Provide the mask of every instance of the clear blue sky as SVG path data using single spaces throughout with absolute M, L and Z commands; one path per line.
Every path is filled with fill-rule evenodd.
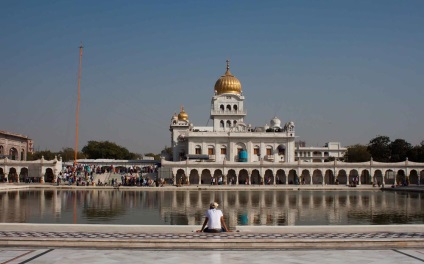
M 242 82 L 247 112 L 246 122 L 258 127 L 263 125 L 276 115 L 284 122 L 295 121 L 298 138 L 313 146 L 322 145 L 328 141 L 341 141 L 344 146 L 358 143 L 366 144 L 377 135 L 388 135 L 391 139 L 402 138 L 415 145 L 424 140 L 424 88 L 424 0 L 343 1 L 101 1 L 26 1 L 4 0 L 0 2 L 0 103 L 2 111 L 0 129 L 27 135 L 34 139 L 36 148 L 56 151 L 64 147 L 74 147 L 75 115 L 77 92 L 78 48 L 81 40 L 84 46 L 80 117 L 80 148 L 90 140 L 109 140 L 138 153 L 159 152 L 165 145 L 170 146 L 169 124 L 172 115 L 183 104 L 195 126 L 205 126 L 208 121 L 214 83 L 225 71 L 225 59 L 231 59 L 231 72 Z

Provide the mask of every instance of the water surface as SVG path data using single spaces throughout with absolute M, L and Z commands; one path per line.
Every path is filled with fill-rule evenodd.
M 211 201 L 217 201 L 229 226 L 244 225 L 369 225 L 402 224 L 424 224 L 424 195 L 419 193 L 408 193 L 373 191 L 291 191 L 287 190 L 255 191 L 173 191 L 131 190 L 127 191 L 109 190 L 33 190 L 29 191 L 16 191 L 0 192 L 0 222 L 13 223 L 52 223 L 105 224 L 144 225 L 202 225 L 204 213 Z

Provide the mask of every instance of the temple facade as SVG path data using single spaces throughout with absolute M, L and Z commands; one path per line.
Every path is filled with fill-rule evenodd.
M 283 123 L 278 117 L 271 118 L 268 125 L 254 127 L 244 122 L 247 113 L 245 106 L 241 82 L 230 72 L 229 60 L 225 72 L 215 83 L 211 101 L 210 116 L 213 126 L 196 126 L 189 121 L 189 116 L 182 106 L 180 112 L 172 116 L 170 125 L 172 154 L 168 157 L 163 157 L 162 162 L 161 175 L 165 178 L 172 177 L 177 184 L 268 184 L 272 185 L 283 184 L 346 184 L 353 182 L 360 184 L 408 182 L 418 184 L 424 177 L 424 164 L 405 161 L 400 163 L 381 163 L 372 161 L 361 163 L 347 163 L 340 161 L 347 150 L 338 142 L 328 142 L 322 147 L 308 147 L 296 140 L 295 122 L 289 120 Z

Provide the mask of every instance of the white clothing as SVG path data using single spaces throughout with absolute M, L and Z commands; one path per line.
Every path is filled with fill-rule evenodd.
M 206 211 L 205 216 L 206 217 L 208 218 L 208 222 L 207 225 L 208 229 L 221 229 L 221 218 L 223 215 L 222 211 L 217 209 L 210 209 Z

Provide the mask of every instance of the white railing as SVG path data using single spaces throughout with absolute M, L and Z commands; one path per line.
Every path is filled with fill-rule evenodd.
M 272 155 L 265 155 L 264 159 L 265 158 L 267 160 L 274 160 L 274 156 Z

